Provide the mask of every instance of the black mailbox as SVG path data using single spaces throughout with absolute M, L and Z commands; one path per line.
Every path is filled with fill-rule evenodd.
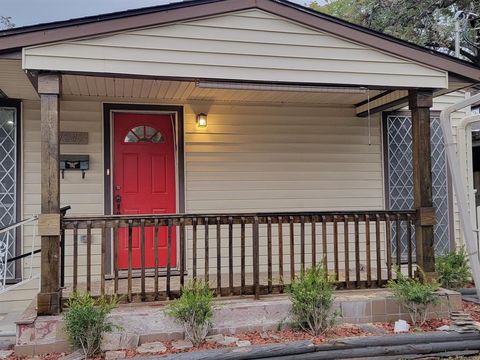
M 85 178 L 85 171 L 89 169 L 89 155 L 60 155 L 60 169 L 62 173 L 62 178 L 64 178 L 64 172 L 72 170 L 73 171 L 82 171 L 82 178 Z

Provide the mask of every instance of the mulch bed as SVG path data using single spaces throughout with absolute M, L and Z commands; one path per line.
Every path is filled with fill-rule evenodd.
M 343 324 L 334 327 L 321 336 L 313 336 L 301 331 L 289 329 L 285 329 L 277 331 L 271 331 L 261 332 L 255 331 L 239 334 L 231 335 L 241 340 L 247 340 L 253 345 L 263 345 L 277 343 L 283 343 L 306 340 L 310 340 L 315 344 L 320 344 L 326 341 L 338 338 L 366 336 L 370 336 L 377 335 L 364 330 L 355 325 L 349 324 Z M 224 346 L 213 343 L 204 343 L 199 346 L 190 349 L 180 350 L 173 349 L 171 341 L 165 341 L 164 344 L 167 348 L 167 352 L 159 355 L 165 355 L 178 353 L 211 350 L 228 347 L 236 347 L 235 344 Z M 444 325 L 452 325 L 451 319 L 431 319 L 419 328 L 411 327 L 409 333 L 434 331 L 438 328 Z M 463 304 L 464 311 L 468 313 L 476 321 L 480 321 L 480 305 L 464 301 Z M 374 326 L 382 330 L 389 335 L 394 335 L 394 323 L 375 323 Z M 65 354 L 49 354 L 36 357 L 39 360 L 57 360 Z M 140 356 L 134 350 L 127 352 L 127 358 L 133 358 Z M 28 358 L 23 358 L 13 355 L 7 358 L 9 360 L 23 360 Z M 93 360 L 102 360 L 101 356 Z

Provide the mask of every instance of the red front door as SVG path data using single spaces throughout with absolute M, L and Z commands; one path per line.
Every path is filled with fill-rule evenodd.
M 172 118 L 168 115 L 121 113 L 114 113 L 114 172 L 113 181 L 115 213 L 126 215 L 176 213 L 176 200 L 174 135 Z M 128 233 L 126 229 L 120 229 L 119 236 L 118 265 L 120 269 L 128 269 Z M 145 267 L 153 267 L 155 256 L 153 233 L 153 228 L 146 228 L 145 235 Z M 164 268 L 167 264 L 167 228 L 159 228 L 159 247 L 158 252 L 159 266 Z M 132 262 L 132 268 L 141 268 L 140 233 L 138 229 L 134 229 L 133 233 Z M 172 232 L 171 267 L 176 266 L 176 250 L 175 231 Z

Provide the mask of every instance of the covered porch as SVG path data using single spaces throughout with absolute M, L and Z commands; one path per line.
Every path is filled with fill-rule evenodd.
M 41 288 L 38 298 L 38 314 L 58 314 L 64 298 L 75 290 L 98 294 L 117 294 L 126 302 L 168 299 L 178 296 L 182 284 L 195 277 L 207 280 L 218 296 L 278 294 L 304 269 L 321 263 L 343 289 L 380 287 L 394 277 L 395 267 L 413 277 L 417 266 L 428 276 L 433 276 L 435 210 L 432 197 L 431 110 L 435 98 L 464 88 L 480 80 L 480 70 L 464 62 L 352 25 L 285 1 L 255 0 L 199 0 L 109 15 L 11 33 L 0 40 L 0 51 L 21 48 L 22 52 L 0 58 L 29 85 L 35 86 L 35 95 L 23 98 L 19 86 L 9 81 L 1 90 L 23 99 L 26 183 L 24 213 L 41 212 L 38 229 L 41 237 Z M 386 182 L 391 175 L 386 169 L 382 112 L 408 109 L 411 122 L 413 205 L 405 211 L 392 211 L 387 203 Z M 66 215 L 61 214 L 61 206 L 72 206 Z

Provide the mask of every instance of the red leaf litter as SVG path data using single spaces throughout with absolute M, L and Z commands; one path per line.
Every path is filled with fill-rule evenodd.
M 351 324 L 342 324 L 334 327 L 321 336 L 312 336 L 299 330 L 285 329 L 277 331 L 269 331 L 263 332 L 255 331 L 233 335 L 241 340 L 248 340 L 253 345 L 263 345 L 277 343 L 284 343 L 309 340 L 315 344 L 319 344 L 332 339 L 349 337 L 370 336 L 375 335 Z M 184 350 L 180 350 L 172 349 L 172 341 L 165 341 L 164 344 L 167 348 L 167 352 L 159 355 L 164 355 L 187 352 L 203 351 L 236 346 L 235 344 L 224 346 L 213 343 L 204 343 L 197 347 Z M 421 328 L 410 327 L 410 333 L 434 331 L 441 326 L 453 324 L 450 319 L 430 319 Z M 480 321 L 480 305 L 464 301 L 463 304 L 464 311 L 468 313 L 476 321 Z M 394 323 L 374 323 L 375 327 L 384 331 L 388 334 L 394 334 Z M 49 354 L 36 357 L 39 360 L 57 360 L 66 354 Z M 125 357 L 132 358 L 140 356 L 133 350 L 128 350 Z M 7 360 L 25 360 L 29 357 L 18 357 L 12 354 Z M 104 356 L 98 356 L 92 360 L 101 360 Z

